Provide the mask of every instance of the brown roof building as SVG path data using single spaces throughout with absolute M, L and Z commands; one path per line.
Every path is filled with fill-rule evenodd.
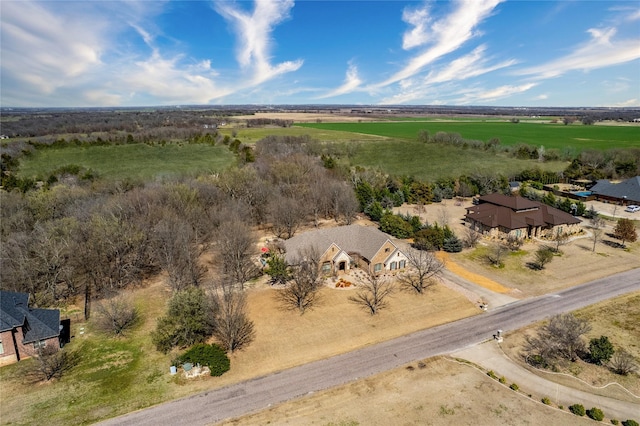
M 479 204 L 468 208 L 465 217 L 466 221 L 477 231 L 497 237 L 506 237 L 510 235 L 519 238 L 526 238 L 552 236 L 557 233 L 570 234 L 578 232 L 581 221 L 570 214 L 547 205 L 520 197 L 516 197 L 499 194 L 490 194 L 479 197 Z

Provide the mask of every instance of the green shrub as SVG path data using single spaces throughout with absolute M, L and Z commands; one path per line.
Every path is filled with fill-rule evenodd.
M 487 375 L 492 378 L 497 380 L 498 378 L 494 372 L 492 371 L 494 370 L 491 370 L 487 372 Z
M 547 397 L 543 397 L 541 401 L 546 405 L 550 405 L 551 403 L 550 399 Z
M 211 376 L 220 376 L 230 369 L 230 361 L 225 352 L 221 347 L 215 344 L 208 345 L 206 344 L 196 344 L 185 353 L 174 360 L 174 364 L 178 365 L 186 363 L 198 364 L 209 367 Z
M 616 425 L 620 424 L 618 423 L 620 422 L 616 419 L 611 419 L 611 424 Z
M 589 349 L 591 362 L 600 365 L 609 361 L 614 353 L 615 352 L 614 348 L 612 344 L 609 340 L 607 336 L 600 336 L 600 338 L 591 338 L 589 345 Z
M 503 384 L 507 383 L 506 382 L 506 378 L 503 376 L 499 378 L 499 382 Z
M 515 383 L 512 383 L 510 386 L 511 389 L 515 391 L 518 391 L 519 390 L 519 386 Z
M 569 405 L 569 410 L 574 414 L 579 416 L 583 416 L 586 414 L 584 406 L 580 404 L 575 404 L 570 406 Z
M 627 419 L 629 420 L 622 421 L 622 425 L 625 426 L 640 426 L 637 421 L 631 419 Z
M 592 408 L 586 411 L 587 416 L 592 419 L 598 421 L 602 421 L 604 418 L 604 414 L 602 410 L 598 408 L 594 407 L 592 407 Z
M 562 410 L 564 409 L 564 406 L 562 405 L 558 405 L 558 408 Z

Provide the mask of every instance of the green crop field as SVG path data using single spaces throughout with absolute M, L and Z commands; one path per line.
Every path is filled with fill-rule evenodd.
M 75 164 L 95 171 L 99 177 L 107 179 L 118 179 L 127 178 L 147 180 L 162 177 L 193 175 L 198 173 L 220 171 L 234 163 L 236 157 L 224 146 L 213 146 L 201 144 L 172 144 L 151 146 L 144 144 L 132 144 L 130 145 L 120 145 L 81 147 L 73 146 L 69 147 L 42 149 L 35 151 L 32 155 L 21 158 L 19 173 L 19 177 L 44 177 L 54 170 L 66 165 Z
M 585 126 L 577 124 L 569 125 L 542 123 L 521 122 L 517 124 L 508 122 L 482 121 L 421 121 L 342 123 L 300 123 L 295 125 L 300 127 L 343 132 L 349 132 L 409 140 L 416 140 L 418 133 L 422 130 L 426 130 L 432 135 L 439 131 L 459 133 L 463 138 L 467 139 L 487 141 L 493 138 L 498 138 L 503 145 L 514 145 L 520 143 L 525 143 L 536 146 L 543 146 L 547 149 L 554 148 L 562 150 L 567 148 L 579 151 L 589 149 L 603 149 L 640 147 L 640 126 L 609 126 L 599 125 Z
M 503 153 L 497 154 L 489 152 L 459 148 L 451 146 L 419 143 L 415 141 L 397 140 L 363 142 L 359 144 L 355 155 L 351 160 L 351 164 L 374 168 L 395 176 L 411 176 L 423 180 L 433 180 L 444 177 L 454 178 L 464 174 L 470 174 L 477 173 L 490 174 L 500 173 L 509 176 L 528 168 L 539 167 L 545 170 L 554 171 L 560 171 L 567 167 L 567 163 L 561 162 L 547 162 L 543 163 L 533 160 L 523 160 L 510 157 Z

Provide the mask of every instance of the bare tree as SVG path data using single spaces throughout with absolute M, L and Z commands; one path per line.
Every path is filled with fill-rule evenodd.
M 471 248 L 476 246 L 478 242 L 481 237 L 481 234 L 474 229 L 469 227 L 465 227 L 465 229 L 463 237 L 463 241 L 466 247 L 470 247 Z
M 414 250 L 412 249 L 405 252 L 408 260 L 409 267 L 407 271 L 398 276 L 398 280 L 403 287 L 414 291 L 419 294 L 423 294 L 425 290 L 435 284 L 436 280 L 441 274 L 444 264 L 438 260 L 433 252 L 420 250 Z
M 616 374 L 625 375 L 625 376 L 630 374 L 636 370 L 637 366 L 633 357 L 630 353 L 623 349 L 618 349 L 620 350 L 615 351 L 611 360 L 610 365 L 612 369 Z
M 357 304 L 364 308 L 372 315 L 376 315 L 379 311 L 387 306 L 387 298 L 392 295 L 395 289 L 391 281 L 384 277 L 377 276 L 372 274 L 368 274 L 365 281 L 359 288 L 354 296 L 349 297 L 349 301 Z
M 277 237 L 285 239 L 291 238 L 302 224 L 305 218 L 305 209 L 301 202 L 298 200 L 283 196 L 277 196 L 272 199 L 270 203 L 270 218 L 274 233 Z
M 66 350 L 62 350 L 50 345 L 35 350 L 36 366 L 33 373 L 38 380 L 48 381 L 54 378 L 59 378 L 65 373 L 74 367 L 78 363 L 79 359 L 78 352 Z
M 565 245 L 569 242 L 569 235 L 563 232 L 562 233 L 560 229 L 557 229 L 553 236 L 553 240 L 555 244 L 555 247 L 554 252 L 556 253 L 560 253 L 560 247 L 564 246 Z
M 97 317 L 96 326 L 104 332 L 114 334 L 117 336 L 124 335 L 126 331 L 136 325 L 139 319 L 139 312 L 133 303 L 123 295 L 119 295 L 99 302 L 97 306 Z
M 213 297 L 214 312 L 213 321 L 213 334 L 220 343 L 224 349 L 230 352 L 241 349 L 251 343 L 255 337 L 254 323 L 248 319 L 246 312 L 246 295 L 229 284 L 223 283 L 218 286 Z
M 510 234 L 507 237 L 505 244 L 511 251 L 517 251 L 522 247 L 523 243 L 524 243 L 522 238 L 517 237 L 516 235 Z
M 285 306 L 299 310 L 301 314 L 314 305 L 318 299 L 318 293 L 321 287 L 321 280 L 319 266 L 319 256 L 318 251 L 313 248 L 308 248 L 303 250 L 290 268 L 290 279 L 285 288 L 278 293 L 278 297 Z
M 245 282 L 254 277 L 258 271 L 257 265 L 253 262 L 252 257 L 255 253 L 255 244 L 254 237 L 250 229 L 246 224 L 235 220 L 230 222 L 222 224 L 218 230 L 217 239 L 218 251 L 224 273 L 231 278 L 233 282 L 239 284 L 242 289 Z
M 596 244 L 601 238 L 604 232 L 604 228 L 605 224 L 603 219 L 597 214 L 590 219 L 590 223 L 592 234 L 592 238 L 593 244 L 592 251 L 595 252 Z
M 553 316 L 549 322 L 541 327 L 536 336 L 527 338 L 526 350 L 529 354 L 543 357 L 547 362 L 556 359 L 566 359 L 574 361 L 578 358 L 579 353 L 585 351 L 586 347 L 584 342 L 581 337 L 590 331 L 591 327 L 586 320 L 576 318 L 571 313 Z
M 159 264 L 168 274 L 169 284 L 174 291 L 182 290 L 190 286 L 199 286 L 202 282 L 206 269 L 198 260 L 204 248 L 199 242 L 194 231 L 189 224 L 181 220 L 171 212 L 155 226 L 154 231 L 156 256 Z
M 490 248 L 488 253 L 486 254 L 486 258 L 490 264 L 496 267 L 503 267 L 503 260 L 509 249 L 503 244 L 499 243 L 494 245 Z

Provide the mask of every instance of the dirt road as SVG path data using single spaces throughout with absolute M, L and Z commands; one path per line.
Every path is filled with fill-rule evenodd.
M 598 280 L 560 292 L 505 305 L 481 315 L 425 330 L 358 350 L 251 380 L 160 405 L 106 421 L 104 425 L 140 425 L 207 424 L 257 411 L 288 400 L 379 373 L 417 360 L 461 350 L 491 338 L 497 329 L 508 331 L 517 329 L 555 314 L 570 311 L 620 295 L 640 290 L 640 268 Z

